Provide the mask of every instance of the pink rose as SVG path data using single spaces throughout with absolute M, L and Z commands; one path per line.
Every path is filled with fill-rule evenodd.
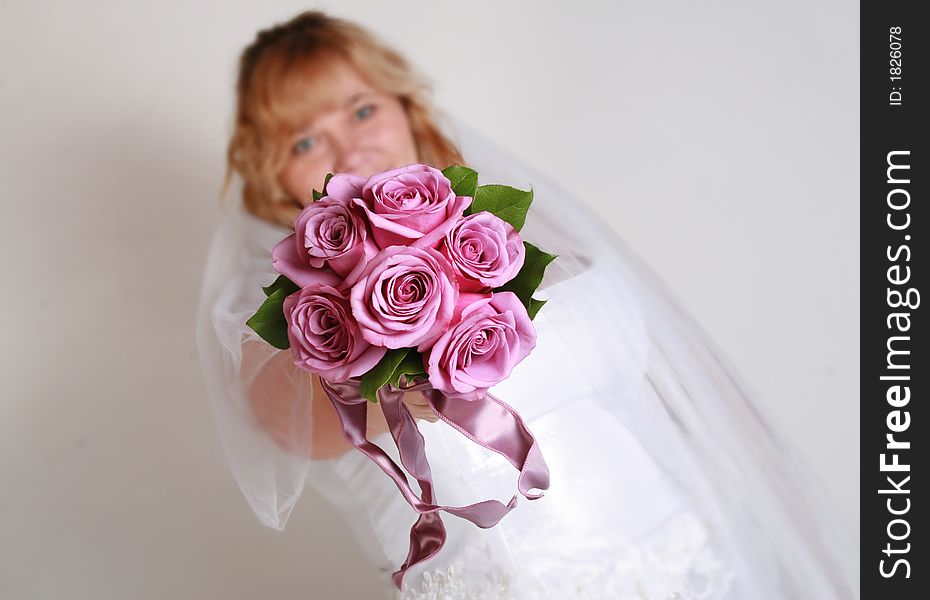
M 454 273 L 447 261 L 438 251 L 428 248 L 423 249 L 400 246 L 391 246 L 383 250 L 370 260 L 360 278 L 351 289 L 350 298 L 353 313 L 366 340 L 373 344 L 393 349 L 418 346 L 420 351 L 428 346 L 444 332 L 452 317 L 459 295 Z
M 352 315 L 349 301 L 343 294 L 330 286 L 314 284 L 285 297 L 282 308 L 287 321 L 287 333 L 295 363 L 299 368 L 316 373 L 322 378 L 336 382 L 345 381 L 351 377 L 360 376 L 375 366 L 385 353 L 386 349 L 371 345 L 362 336 L 358 325 Z
M 536 345 L 536 332 L 524 306 L 513 292 L 499 292 L 489 296 L 463 293 L 460 305 L 461 314 L 449 329 L 434 344 L 425 357 L 430 382 L 433 387 L 451 396 L 471 400 L 483 397 L 488 389 L 508 377 L 514 366 L 525 358 Z
M 495 215 L 482 211 L 460 219 L 445 236 L 441 250 L 448 259 L 459 276 L 460 291 L 472 292 L 485 291 L 503 285 L 515 277 L 522 267 L 525 259 L 525 250 L 520 236 L 512 226 Z
M 347 173 L 337 173 L 332 176 L 326 186 L 326 196 L 343 200 L 349 200 L 362 197 L 362 190 L 367 179 L 363 177 Z
M 451 188 L 451 183 L 438 169 L 420 164 L 413 164 L 372 175 L 363 187 L 361 200 L 356 202 L 366 210 L 374 239 L 382 249 L 392 245 L 414 245 L 418 247 L 435 247 L 444 235 L 461 216 L 472 200 L 468 197 L 457 197 Z M 425 240 L 421 240 L 426 234 L 430 234 Z
M 338 198 L 333 196 L 327 196 L 306 206 L 295 221 L 295 232 L 276 245 L 272 251 L 274 269 L 301 287 L 312 284 L 323 284 L 337 287 L 345 280 L 354 281 L 364 268 L 368 258 L 376 253 L 377 249 L 369 239 L 363 212 L 351 202 L 351 197 Z M 340 176 L 334 176 L 327 187 L 340 189 L 344 178 Z

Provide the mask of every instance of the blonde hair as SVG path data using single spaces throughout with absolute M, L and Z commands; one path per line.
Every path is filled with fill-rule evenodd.
M 346 20 L 330 17 L 320 11 L 306 11 L 286 22 L 259 32 L 240 57 L 236 93 L 237 102 L 234 127 L 227 151 L 227 169 L 221 195 L 225 197 L 234 171 L 243 179 L 243 204 L 246 210 L 260 218 L 290 226 L 302 203 L 286 193 L 277 178 L 287 159 L 288 148 L 284 140 L 308 113 L 325 102 L 325 88 L 308 98 L 305 83 L 326 70 L 337 59 L 343 59 L 380 92 L 395 94 L 406 112 L 420 162 L 440 168 L 464 163 L 459 148 L 439 129 L 436 113 L 429 98 L 430 86 L 399 53 L 383 44 L 364 28 Z

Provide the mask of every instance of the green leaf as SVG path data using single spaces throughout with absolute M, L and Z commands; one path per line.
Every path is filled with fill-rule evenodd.
M 262 288 L 266 296 L 270 296 L 279 289 L 284 289 L 287 295 L 300 289 L 297 285 L 292 282 L 284 275 L 279 275 L 277 279 L 271 284 Z
M 473 202 L 465 213 L 470 214 L 485 211 L 494 214 L 503 220 L 511 224 L 517 231 L 521 230 L 525 222 L 526 216 L 533 199 L 533 189 L 526 191 L 503 185 L 482 185 L 477 188 Z
M 377 403 L 377 391 L 386 384 L 398 386 L 401 375 L 406 375 L 410 377 L 427 375 L 424 369 L 422 355 L 413 348 L 402 348 L 387 351 L 383 358 L 370 370 L 361 377 L 360 391 L 361 395 L 370 401 Z
M 274 290 L 265 300 L 256 312 L 246 323 L 251 328 L 263 339 L 273 346 L 280 349 L 288 349 L 290 345 L 287 335 L 287 322 L 283 312 L 283 301 L 292 292 L 285 286 Z
M 535 298 L 531 298 L 527 310 L 529 316 L 531 320 L 534 319 L 539 310 L 547 303 L 547 300 L 540 300 Z
M 528 242 L 524 241 L 525 251 L 525 258 L 523 266 L 514 279 L 493 291 L 510 291 L 516 294 L 520 300 L 527 308 L 529 312 L 533 306 L 533 294 L 538 288 L 543 278 L 546 267 L 558 257 L 543 251 Z M 540 308 L 541 304 L 534 309 L 533 315 Z
M 403 360 L 394 371 L 391 378 L 390 383 L 397 386 L 402 375 L 406 375 L 408 378 L 418 376 L 426 377 L 428 376 L 424 368 L 422 354 L 412 349 L 405 356 Z
M 410 348 L 395 349 L 388 350 L 379 362 L 371 369 L 362 376 L 360 386 L 360 392 L 363 397 L 373 402 L 377 402 L 377 390 L 387 384 L 392 382 L 392 377 L 397 369 L 404 361 L 408 354 L 414 351 Z
M 325 177 L 324 181 L 323 190 L 322 192 L 319 192 L 314 189 L 312 193 L 313 200 L 316 201 L 327 195 L 326 188 L 329 182 L 333 175 L 333 173 L 328 173 Z
M 452 165 L 442 171 L 443 175 L 451 181 L 452 189 L 457 196 L 463 196 L 474 197 L 476 192 L 478 177 L 477 172 L 467 167 L 459 165 Z

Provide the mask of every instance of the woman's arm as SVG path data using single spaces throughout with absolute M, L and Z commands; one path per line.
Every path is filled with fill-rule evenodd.
M 243 345 L 243 376 L 251 379 L 247 391 L 252 409 L 259 423 L 285 450 L 306 455 L 313 459 L 326 459 L 339 457 L 354 447 L 345 439 L 339 417 L 321 386 L 319 378 L 296 367 L 289 352 L 276 351 L 262 341 L 248 340 Z M 407 394 L 403 400 L 415 418 L 434 422 L 438 419 L 419 394 Z M 387 432 L 388 428 L 380 404 L 369 403 L 367 424 L 369 435 Z

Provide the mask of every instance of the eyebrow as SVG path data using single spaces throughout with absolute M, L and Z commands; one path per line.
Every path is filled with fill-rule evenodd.
M 348 108 L 360 99 L 366 96 L 370 95 L 370 92 L 360 91 L 350 96 L 344 104 L 344 108 Z
M 349 108 L 360 99 L 369 96 L 376 96 L 372 92 L 366 91 L 358 91 L 360 92 L 353 93 L 346 101 L 343 108 L 344 110 Z M 304 123 L 294 128 L 294 133 L 292 137 L 298 137 L 304 134 L 311 127 L 311 123 Z

